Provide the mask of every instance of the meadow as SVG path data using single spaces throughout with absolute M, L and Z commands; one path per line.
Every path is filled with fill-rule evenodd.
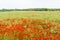
M 60 40 L 60 11 L 8 11 L 6 12 L 0 12 L 0 40 Z
M 2 19 L 9 18 L 30 18 L 28 17 L 35 19 L 47 19 L 50 20 L 55 19 L 60 20 L 59 16 L 60 18 L 60 12 L 58 11 L 11 11 L 9 12 L 0 12 L 0 18 L 4 18 Z M 48 19 L 48 18 L 49 18 L 50 19 Z

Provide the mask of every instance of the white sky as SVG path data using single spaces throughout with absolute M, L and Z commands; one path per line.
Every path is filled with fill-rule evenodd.
M 60 8 L 60 0 L 0 0 L 0 9 L 4 8 L 9 9 L 20 8 L 18 9 L 27 8 Z

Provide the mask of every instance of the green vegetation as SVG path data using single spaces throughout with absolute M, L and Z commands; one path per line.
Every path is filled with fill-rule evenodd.
M 7 18 L 20 18 L 18 19 L 23 18 L 28 18 L 37 19 L 41 19 L 50 20 L 54 19 L 55 20 L 60 20 L 60 11 L 13 11 L 9 12 L 0 12 L 0 18 L 4 19 Z
M 59 35 L 60 35 L 60 11 L 7 11 L 5 12 L 0 12 L 0 39 L 3 40 L 33 40 L 37 39 L 40 40 L 40 38 L 44 40 L 48 40 L 45 38 L 48 38 L 51 40 L 55 39 L 53 40 L 57 39 L 55 40 L 60 39 L 60 36 L 56 36 Z M 54 34 L 58 33 L 57 34 L 57 35 Z M 22 20 L 21 21 L 21 19 L 22 19 Z M 58 31 L 58 29 L 59 29 L 59 30 Z M 52 38 L 50 38 L 50 37 L 51 37 Z M 57 38 L 56 39 L 56 37 L 57 37 Z
M 21 19 L 25 18 L 28 19 L 38 19 L 45 20 L 47 24 L 47 22 L 52 22 L 53 24 L 60 25 L 59 23 L 60 23 L 59 21 L 58 23 L 59 19 L 60 21 L 60 11 L 12 11 L 8 12 L 9 11 L 5 12 L 0 12 L 0 19 L 7 19 L 5 18 L 10 19 L 8 18 L 13 19 L 15 18 L 16 20 L 16 18 Z M 58 21 L 57 21 L 57 20 L 58 20 Z
M 46 8 L 31 8 L 27 9 L 1 9 L 0 11 L 4 11 L 2 12 L 9 11 L 60 11 L 60 9 L 54 9 L 50 8 L 52 9 Z

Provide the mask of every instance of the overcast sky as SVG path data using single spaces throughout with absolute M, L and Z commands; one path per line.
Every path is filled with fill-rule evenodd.
M 0 0 L 0 9 L 4 8 L 9 9 L 20 8 L 18 9 L 27 8 L 60 8 L 60 0 Z

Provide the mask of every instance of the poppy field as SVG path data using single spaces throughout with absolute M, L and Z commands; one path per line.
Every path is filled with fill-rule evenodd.
M 19 11 L 21 12 L 17 11 L 12 11 L 14 12 L 10 11 L 12 12 L 0 12 L 0 40 L 60 40 L 60 12 L 58 11 Z

